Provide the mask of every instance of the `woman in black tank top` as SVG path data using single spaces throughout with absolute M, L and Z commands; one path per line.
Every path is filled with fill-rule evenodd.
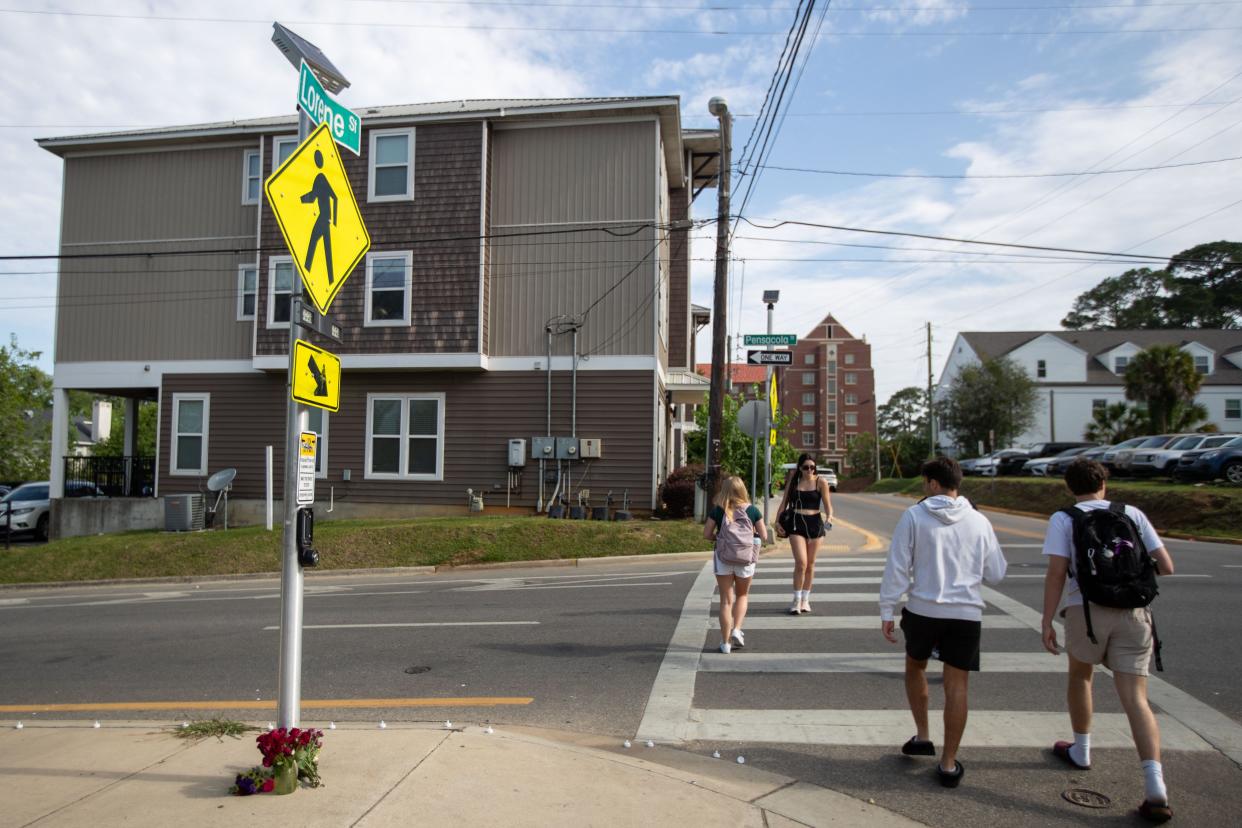
M 789 538 L 794 562 L 793 584 L 794 596 L 787 612 L 792 615 L 810 613 L 809 595 L 813 584 L 815 560 L 821 540 L 831 528 L 832 510 L 829 487 L 826 480 L 818 476 L 814 458 L 803 452 L 786 482 L 784 495 L 778 513 L 777 532 Z

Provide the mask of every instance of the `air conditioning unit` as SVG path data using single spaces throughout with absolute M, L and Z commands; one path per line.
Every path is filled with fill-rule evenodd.
M 178 494 L 164 496 L 164 515 L 165 531 L 198 531 L 204 529 L 204 503 L 202 494 Z

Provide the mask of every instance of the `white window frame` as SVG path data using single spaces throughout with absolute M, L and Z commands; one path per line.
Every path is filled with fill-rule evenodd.
M 246 205 L 253 205 L 258 204 L 261 197 L 263 177 L 261 154 L 258 149 L 244 151 L 243 157 L 242 184 L 242 195 L 241 204 Z M 258 171 L 255 176 L 250 176 L 250 164 L 252 157 L 257 161 Z M 257 184 L 255 197 L 250 197 L 250 184 L 252 180 Z
M 1127 355 L 1118 355 L 1113 358 L 1114 364 L 1114 373 L 1119 375 L 1124 374 L 1131 360 L 1131 357 Z
M 1093 412 L 1107 408 L 1108 400 L 1103 398 L 1092 398 L 1092 412 Z
M 1047 365 L 1046 360 L 1041 359 L 1036 361 L 1036 379 L 1042 379 L 1047 378 Z
M 281 147 L 290 143 L 294 149 L 290 150 L 290 155 L 295 150 L 299 143 L 296 135 L 293 136 L 279 136 L 274 138 L 273 143 L 272 168 L 273 173 L 283 162 L 281 160 Z
M 815 372 L 802 372 L 802 385 L 806 386 L 815 384 Z
M 803 427 L 813 427 L 815 424 L 815 412 L 811 411 L 803 411 L 801 414 L 801 419 Z
M 804 393 L 802 396 L 802 404 L 805 406 L 814 406 L 816 401 L 815 400 L 815 394 L 812 392 L 808 393 Z
M 428 481 L 442 481 L 444 470 L 445 424 L 446 395 L 442 392 L 426 393 L 367 393 L 366 433 L 364 479 L 381 480 Z M 436 471 L 432 474 L 410 474 L 399 471 L 408 468 L 409 414 L 409 403 L 414 400 L 422 400 L 433 399 L 438 402 L 437 447 Z M 373 431 L 373 405 L 376 400 L 401 400 L 401 416 L 399 432 L 400 443 L 398 473 L 372 472 Z
M 172 398 L 170 454 L 169 459 L 169 476 L 193 477 L 202 476 L 207 474 L 209 452 L 208 447 L 210 403 L 210 393 L 175 393 Z M 179 431 L 179 406 L 182 401 L 201 401 L 203 405 L 202 432 L 193 433 Z M 180 436 L 201 436 L 201 447 L 198 467 L 191 469 L 178 468 L 178 444 Z
M 1211 374 L 1212 362 L 1211 357 L 1206 354 L 1192 354 L 1192 358 L 1195 371 L 1200 374 L 1205 376 Z M 1200 369 L 1200 362 L 1202 359 L 1202 369 Z
M 287 329 L 290 323 L 288 321 L 282 322 L 275 321 L 274 316 L 275 298 L 276 294 L 275 287 L 275 279 L 276 269 L 279 264 L 287 263 L 294 271 L 296 276 L 296 267 L 291 256 L 270 256 L 269 261 L 269 270 L 267 282 L 268 290 L 267 313 L 266 326 L 270 329 Z M 290 300 L 290 317 L 292 317 L 292 283 L 291 281 Z
M 804 354 L 804 365 L 815 365 L 815 356 L 814 352 L 809 352 Z
M 366 261 L 365 303 L 364 327 L 390 327 L 409 326 L 411 318 L 412 278 L 412 251 L 382 251 L 367 254 Z M 374 259 L 403 259 L 404 267 L 404 289 L 403 315 L 400 319 L 372 320 L 372 299 L 373 263 Z
M 858 416 L 856 412 L 846 412 L 844 415 L 844 426 L 849 427 L 858 427 Z
M 844 365 L 855 365 L 855 354 L 851 353 L 846 353 L 843 358 Z
M 814 432 L 808 431 L 802 433 L 802 448 L 815 447 L 815 440 L 816 436 Z
M 311 411 L 317 411 L 321 412 L 322 431 L 317 433 L 318 437 L 316 444 L 316 461 L 319 466 L 314 477 L 318 479 L 328 479 L 328 460 L 329 426 L 330 411 L 315 408 Z M 313 431 L 313 427 L 307 426 Z
M 844 375 L 844 385 L 857 385 L 857 374 L 853 372 L 846 372 Z
M 857 394 L 853 393 L 846 393 L 844 396 L 844 405 L 857 405 L 858 401 Z
M 1242 399 L 1229 399 L 1225 399 L 1224 414 L 1224 419 L 1242 419 Z M 1231 405 L 1232 403 L 1233 412 L 1231 416 Z
M 414 201 L 415 132 L 415 127 L 406 128 L 381 130 L 371 130 L 369 134 L 367 196 L 368 202 L 389 202 Z M 375 195 L 376 150 L 378 138 L 393 135 L 408 135 L 408 149 L 406 187 L 406 193 L 399 195 Z
M 237 321 L 250 321 L 255 319 L 257 314 L 257 307 L 259 267 L 255 264 L 251 263 L 238 265 L 237 300 Z M 254 271 L 254 286 L 253 290 L 254 300 L 254 309 L 250 314 L 246 314 L 244 310 L 245 304 L 244 300 L 247 293 L 245 286 L 245 271 Z

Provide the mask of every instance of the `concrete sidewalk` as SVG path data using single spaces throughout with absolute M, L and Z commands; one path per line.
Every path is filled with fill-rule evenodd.
M 667 825 L 770 826 L 912 826 L 917 824 L 877 806 L 827 789 L 737 764 L 733 753 L 718 759 L 637 743 L 627 750 L 615 739 L 509 727 L 489 733 L 476 726 L 450 729 L 426 724 L 391 724 L 385 729 L 353 722 L 326 731 L 319 767 L 325 785 L 284 796 L 268 794 L 240 797 L 227 794 L 235 774 L 259 763 L 260 755 L 252 737 L 187 741 L 150 722 L 108 722 L 96 730 L 90 722 L 27 723 L 20 731 L 10 721 L 0 733 L 0 824 L 11 826 L 189 825 L 402 826 L 413 824 L 433 826 Z

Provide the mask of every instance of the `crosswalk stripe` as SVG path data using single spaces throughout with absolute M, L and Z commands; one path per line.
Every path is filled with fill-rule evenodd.
M 817 557 L 817 566 L 830 566 L 835 568 L 837 564 L 870 564 L 877 565 L 882 568 L 885 564 L 886 560 L 885 556 L 879 555 L 874 555 L 867 557 L 849 557 L 821 556 Z M 766 568 L 770 565 L 784 566 L 792 570 L 792 558 L 784 553 L 776 555 L 762 555 L 759 562 L 760 568 Z
M 911 735 L 913 724 L 907 710 L 695 709 L 691 711 L 692 720 L 687 737 L 693 740 L 868 746 L 887 745 L 896 749 Z M 961 743 L 968 747 L 1050 747 L 1054 739 L 1070 730 L 1069 716 L 1064 712 L 972 710 Z M 1092 748 L 1134 748 L 1128 721 L 1123 713 L 1097 713 L 1092 717 Z M 1160 725 L 1162 747 L 1167 750 L 1212 751 L 1212 746 L 1171 716 L 1156 714 Z M 942 710 L 930 710 L 931 739 L 939 745 L 943 739 Z
M 831 585 L 843 585 L 880 584 L 883 579 L 879 576 L 870 577 L 866 576 L 822 577 L 817 575 L 814 580 L 814 586 Z M 791 580 L 786 577 L 779 577 L 765 578 L 756 576 L 752 580 L 752 584 L 759 585 L 776 584 L 791 585 Z
M 872 615 L 855 616 L 811 615 L 794 618 L 787 616 L 772 617 L 768 616 L 748 617 L 743 624 L 744 630 L 771 630 L 794 631 L 801 629 L 816 630 L 874 630 L 878 634 L 880 626 L 879 613 Z M 1019 620 L 1005 615 L 984 615 L 983 625 L 984 629 L 1027 629 L 1026 625 Z M 719 625 L 716 618 L 706 619 L 706 628 L 717 629 Z
M 819 603 L 848 603 L 859 602 L 878 603 L 878 593 L 858 592 L 813 592 L 811 599 L 812 604 Z M 791 591 L 787 590 L 780 593 L 750 593 L 748 601 L 752 604 L 783 603 L 788 604 L 792 600 Z M 713 596 L 712 600 L 718 603 L 718 596 Z
M 702 655 L 699 668 L 701 672 L 756 673 L 905 673 L 905 654 L 894 644 L 894 653 L 756 653 L 747 651 L 734 655 L 707 653 Z M 982 652 L 981 666 L 984 673 L 1065 673 L 1067 668 L 1064 656 L 1053 657 L 1043 650 L 1026 652 Z M 928 664 L 928 672 L 939 672 L 942 666 L 939 661 L 931 660 Z
M 885 568 L 883 563 L 864 565 L 849 565 L 839 566 L 834 563 L 821 560 L 817 560 L 816 567 L 817 572 L 825 575 L 833 573 L 848 572 L 883 572 Z M 784 572 L 793 573 L 794 566 L 790 564 L 784 565 L 767 565 L 761 561 L 757 567 L 757 571 L 763 573 Z

